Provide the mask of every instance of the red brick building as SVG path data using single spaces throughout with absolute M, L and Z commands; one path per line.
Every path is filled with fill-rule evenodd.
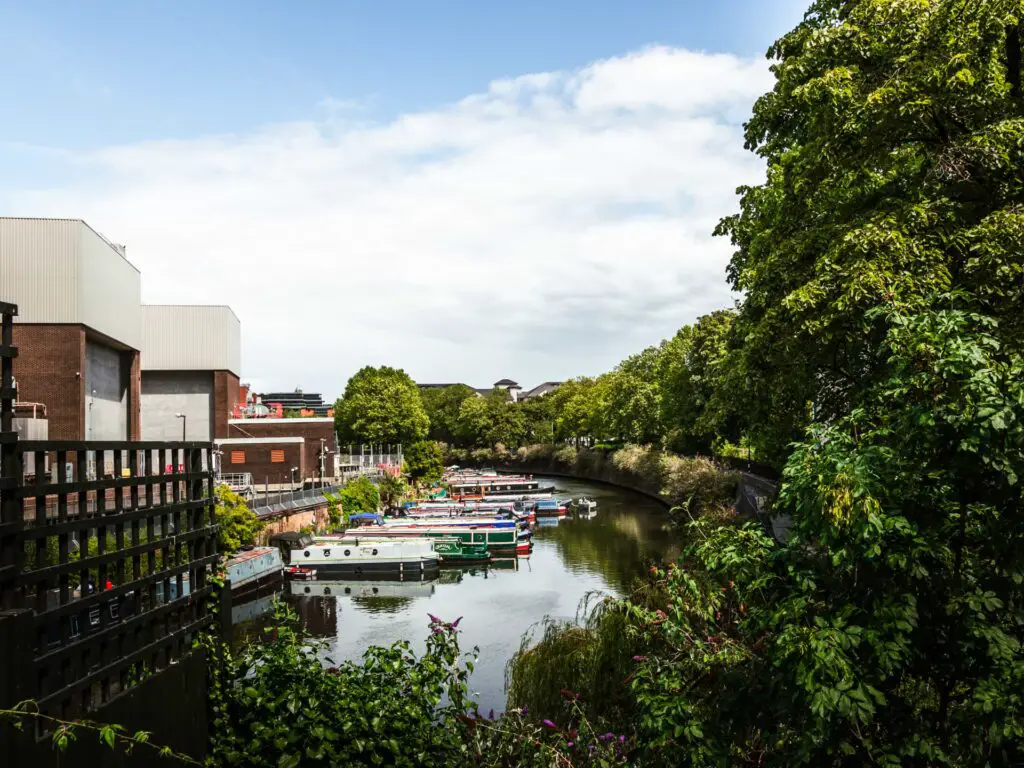
M 292 467 L 299 467 L 295 482 L 320 479 L 322 470 L 325 479 L 334 476 L 334 459 L 337 449 L 333 418 L 313 418 L 259 418 L 229 419 L 227 423 L 228 436 L 215 442 L 222 452 L 221 471 L 225 473 L 250 472 L 257 486 L 262 484 L 267 476 L 271 485 L 281 481 L 272 478 L 287 476 Z

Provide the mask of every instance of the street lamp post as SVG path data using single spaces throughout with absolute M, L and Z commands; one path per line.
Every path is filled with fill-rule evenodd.
M 184 442 L 186 439 L 186 431 L 187 415 L 183 413 L 176 413 L 174 417 L 182 419 L 182 441 Z

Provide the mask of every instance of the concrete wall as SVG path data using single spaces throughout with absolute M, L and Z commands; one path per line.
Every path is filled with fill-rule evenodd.
M 99 343 L 87 340 L 85 351 L 85 393 L 85 440 L 123 440 L 128 438 L 128 371 L 124 369 L 122 352 Z
M 212 438 L 213 404 L 213 374 L 207 371 L 144 371 L 142 375 L 141 400 L 142 440 L 175 441 L 182 439 L 182 421 L 174 414 L 181 413 L 186 414 L 186 440 L 207 441 Z

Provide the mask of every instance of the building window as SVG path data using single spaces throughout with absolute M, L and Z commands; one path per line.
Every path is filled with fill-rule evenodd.
M 284 463 L 285 459 L 284 450 L 272 449 L 270 453 L 271 453 L 271 463 Z
M 231 464 L 245 464 L 245 451 L 231 451 Z

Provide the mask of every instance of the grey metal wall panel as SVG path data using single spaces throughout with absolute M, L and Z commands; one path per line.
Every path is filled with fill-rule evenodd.
M 141 367 L 143 371 L 160 370 L 226 370 L 238 375 L 241 369 L 240 322 L 228 306 L 176 305 L 142 305 L 143 333 L 141 352 Z
M 127 416 L 128 386 L 121 353 L 104 345 L 86 341 L 85 386 L 86 438 L 90 440 L 124 440 L 128 437 Z
M 121 253 L 88 226 L 83 225 L 81 229 L 79 303 L 82 323 L 135 349 L 141 350 L 142 336 L 141 296 L 140 273 Z
M 75 220 L 37 219 L 0 217 L 0 300 L 16 303 L 20 310 L 16 322 L 33 323 L 80 323 L 79 256 L 83 223 Z
M 186 436 L 188 440 L 207 441 L 211 439 L 213 414 L 213 374 L 208 372 L 176 371 L 149 371 L 142 374 L 141 421 L 143 440 L 180 440 L 182 436 L 182 420 L 175 415 L 182 412 L 185 416 Z

